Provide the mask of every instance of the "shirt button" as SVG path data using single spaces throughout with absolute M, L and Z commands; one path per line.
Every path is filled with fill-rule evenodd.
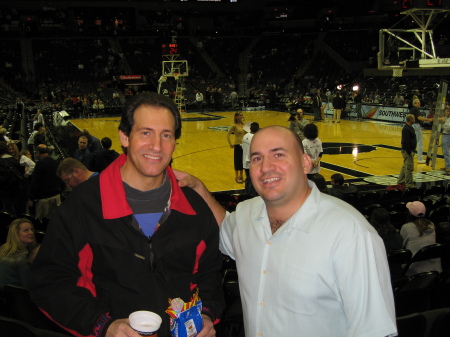
M 271 245 L 273 243 L 270 241 L 269 240 L 268 245 Z
M 258 336 L 262 336 L 262 332 L 258 332 Z
M 260 302 L 260 306 L 264 306 L 264 303 L 262 302 Z
M 266 269 L 265 271 L 264 269 L 263 274 L 267 274 L 268 273 Z

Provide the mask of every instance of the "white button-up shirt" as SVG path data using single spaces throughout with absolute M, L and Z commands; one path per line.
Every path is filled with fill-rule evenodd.
M 265 205 L 261 198 L 257 197 L 238 204 L 236 212 L 227 215 L 221 227 L 221 251 L 236 260 L 244 315 L 245 337 L 265 336 L 270 337 L 377 337 L 396 335 L 396 319 L 389 271 L 383 242 L 377 233 L 361 214 L 348 204 L 336 198 L 321 193 L 311 182 L 312 192 L 299 210 L 272 235 Z

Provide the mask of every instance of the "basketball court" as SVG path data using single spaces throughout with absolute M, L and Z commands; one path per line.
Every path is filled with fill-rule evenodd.
M 332 123 L 330 118 L 325 122 L 318 122 L 319 137 L 323 143 L 324 152 L 321 163 L 321 173 L 328 182 L 334 173 L 342 173 L 346 180 L 350 180 L 355 184 L 367 186 L 367 188 L 382 188 L 389 185 L 395 185 L 403 162 L 400 151 L 402 123 L 392 123 L 373 120 L 356 121 L 352 120 L 341 120 L 341 123 Z M 227 132 L 233 121 L 234 111 L 226 112 L 182 113 L 182 134 L 177 143 L 171 167 L 186 171 L 200 178 L 211 191 L 233 191 L 243 189 L 243 184 L 236 183 L 234 179 L 233 152 L 227 141 Z M 106 136 L 112 139 L 114 149 L 121 153 L 118 131 L 119 117 L 103 118 L 77 119 L 70 121 L 80 129 L 87 129 L 99 139 Z M 415 157 L 414 180 L 417 186 L 441 184 L 446 185 L 450 177 L 439 169 L 445 166 L 441 148 L 439 148 L 435 166 L 436 170 L 424 164 L 418 164 Z M 287 126 L 289 114 L 285 112 L 265 110 L 244 112 L 245 121 L 259 122 L 261 128 L 273 125 Z M 423 130 L 424 140 L 424 151 L 427 151 L 431 130 Z M 306 116 L 308 120 L 313 116 Z

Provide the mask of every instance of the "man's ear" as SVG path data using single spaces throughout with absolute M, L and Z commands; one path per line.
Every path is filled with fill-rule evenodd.
M 122 146 L 123 147 L 127 148 L 129 144 L 129 137 L 123 133 L 123 132 L 119 130 L 119 136 Z
M 309 155 L 305 153 L 303 153 L 302 157 L 301 161 L 302 160 L 303 171 L 305 174 L 309 174 L 311 170 L 312 165 L 312 161 Z

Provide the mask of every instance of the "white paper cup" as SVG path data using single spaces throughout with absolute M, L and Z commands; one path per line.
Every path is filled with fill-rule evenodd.
M 149 336 L 158 337 L 158 331 L 162 322 L 161 317 L 157 314 L 153 312 L 147 311 L 136 311 L 129 315 L 130 326 L 142 336 Z

